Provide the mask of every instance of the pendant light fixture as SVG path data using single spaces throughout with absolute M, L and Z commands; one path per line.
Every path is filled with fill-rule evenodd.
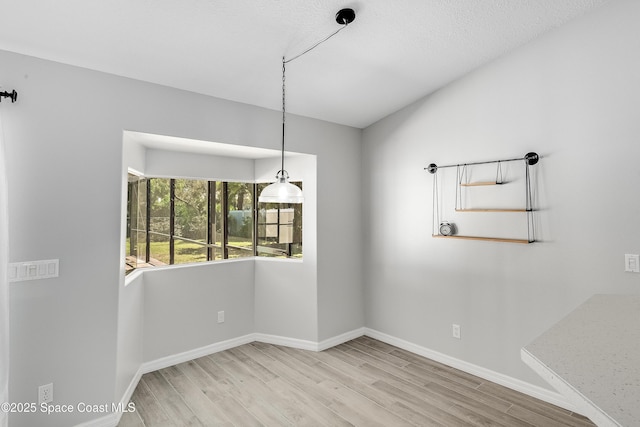
M 345 28 L 355 19 L 355 13 L 353 9 L 342 9 L 336 15 L 336 22 L 342 26 L 336 31 L 297 55 L 289 59 L 282 57 L 282 128 L 281 151 L 281 167 L 276 176 L 276 182 L 269 185 L 263 189 L 258 199 L 260 203 L 302 203 L 304 198 L 301 189 L 295 185 L 289 182 L 289 176 L 284 166 L 285 144 L 286 95 L 285 74 L 286 68 L 286 64 L 302 56 L 329 39 Z

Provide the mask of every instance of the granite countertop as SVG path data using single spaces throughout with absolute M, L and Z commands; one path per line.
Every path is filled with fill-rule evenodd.
M 595 295 L 521 350 L 522 360 L 566 397 L 581 412 L 599 426 L 640 426 L 640 295 Z

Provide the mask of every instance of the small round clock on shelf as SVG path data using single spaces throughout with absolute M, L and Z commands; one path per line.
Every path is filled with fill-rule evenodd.
M 454 235 L 456 231 L 455 228 L 455 224 L 453 224 L 447 221 L 444 221 L 440 223 L 439 231 L 441 235 L 446 236 Z

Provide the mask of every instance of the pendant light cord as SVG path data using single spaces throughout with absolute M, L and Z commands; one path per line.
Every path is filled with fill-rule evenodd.
M 281 161 L 281 169 L 278 175 L 282 177 L 289 174 L 287 174 L 284 168 L 285 137 L 286 102 L 286 83 L 285 78 L 286 64 L 304 55 L 331 38 L 348 26 L 349 22 L 351 22 L 355 16 L 355 14 L 349 21 L 348 18 L 343 18 L 341 27 L 337 30 L 300 53 L 286 60 L 285 56 L 282 57 L 282 138 Z
M 276 182 L 269 185 L 263 189 L 257 200 L 262 203 L 303 203 L 303 198 L 301 189 L 297 186 L 288 182 L 289 176 L 284 168 L 285 154 L 286 100 L 286 64 L 298 58 L 307 53 L 337 34 L 355 19 L 355 13 L 353 9 L 347 8 L 339 10 L 336 16 L 336 22 L 342 26 L 340 28 L 300 53 L 288 59 L 283 54 L 282 59 L 282 129 L 281 152 L 281 167 L 276 176 Z
M 337 34 L 349 25 L 345 21 L 343 25 L 337 30 L 316 43 L 302 52 L 290 58 L 285 60 L 284 56 L 283 58 L 283 63 L 288 63 L 302 56 L 328 40 Z

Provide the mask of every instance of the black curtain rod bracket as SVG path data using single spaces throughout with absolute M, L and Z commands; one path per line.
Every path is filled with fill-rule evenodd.
M 433 175 L 439 168 L 443 168 L 476 165 L 507 162 L 514 161 L 520 161 L 524 160 L 528 165 L 533 165 L 537 164 L 540 158 L 538 154 L 534 152 L 528 152 L 524 157 L 520 158 L 515 158 L 509 159 L 488 161 L 478 162 L 459 164 L 439 166 L 432 162 L 428 167 L 424 168 L 426 170 Z
M 13 90 L 10 92 L 6 91 L 0 92 L 0 103 L 2 100 L 2 98 L 10 98 L 12 103 L 15 103 L 17 100 L 18 93 L 14 90 Z

